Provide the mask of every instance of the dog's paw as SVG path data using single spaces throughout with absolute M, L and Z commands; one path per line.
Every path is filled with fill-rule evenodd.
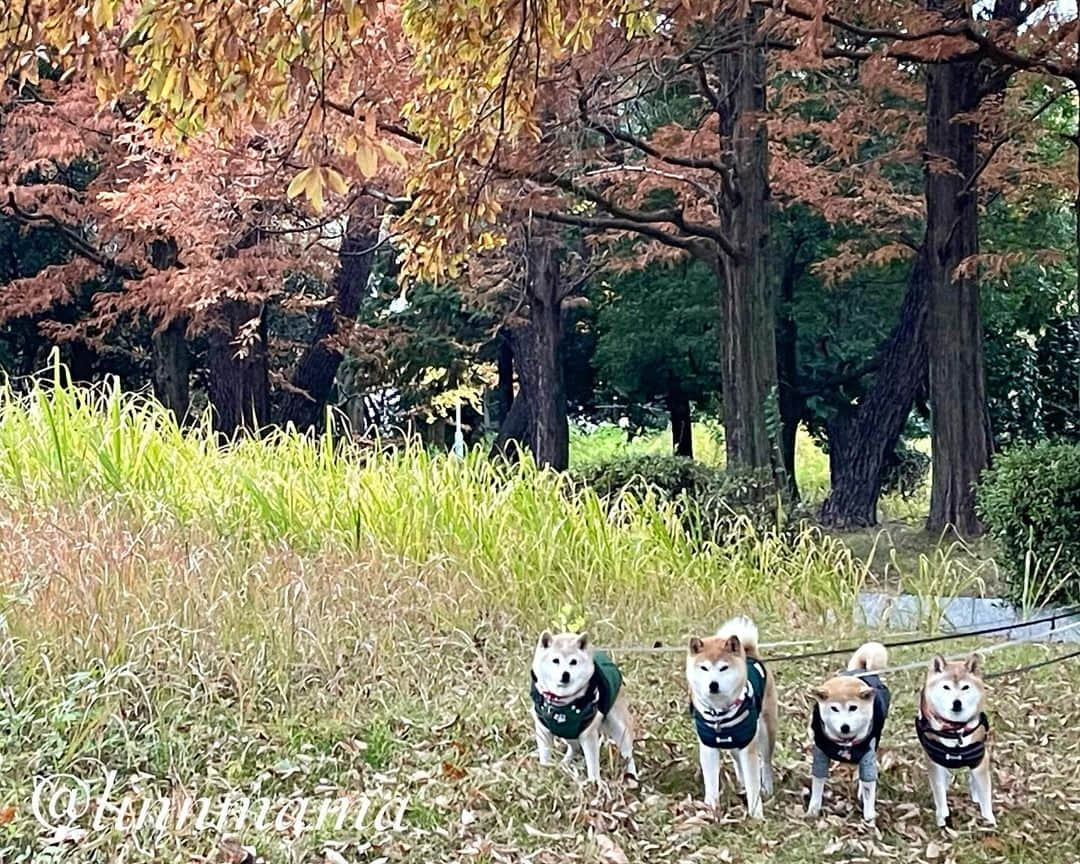
M 989 826 L 996 827 L 998 823 L 996 818 L 993 814 L 983 815 L 983 820 L 985 824 Z

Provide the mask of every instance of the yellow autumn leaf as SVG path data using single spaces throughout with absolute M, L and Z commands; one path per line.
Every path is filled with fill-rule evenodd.
M 388 142 L 382 141 L 380 145 L 383 155 L 388 161 L 400 168 L 404 169 L 408 169 L 408 163 L 404 155 Z
M 315 212 L 320 213 L 324 208 L 324 188 L 325 182 L 323 169 L 314 169 L 312 174 L 307 183 L 305 189 L 309 202 Z
M 301 171 L 293 177 L 288 186 L 286 192 L 287 198 L 291 200 L 304 193 L 307 184 L 312 172 L 314 169 L 310 167 Z
M 366 142 L 358 147 L 356 158 L 356 162 L 360 171 L 365 177 L 369 178 L 375 175 L 378 167 L 378 153 L 376 148 L 371 142 Z
M 348 189 L 348 185 L 344 176 L 338 171 L 330 166 L 325 169 L 326 180 L 326 184 L 336 195 L 345 195 Z

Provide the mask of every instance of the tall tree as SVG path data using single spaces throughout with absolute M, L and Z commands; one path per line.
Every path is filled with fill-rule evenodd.
M 933 460 L 931 503 L 926 527 L 937 532 L 950 525 L 965 536 L 981 531 L 974 507 L 975 484 L 989 461 L 991 442 L 986 397 L 982 326 L 978 278 L 960 271 L 960 264 L 978 252 L 977 124 L 971 117 L 983 97 L 978 56 L 963 55 L 928 64 L 926 75 L 926 195 L 929 303 L 928 330 L 929 388 L 932 424 Z M 928 0 L 927 9 L 940 13 L 947 22 L 968 17 L 967 5 L 959 0 Z

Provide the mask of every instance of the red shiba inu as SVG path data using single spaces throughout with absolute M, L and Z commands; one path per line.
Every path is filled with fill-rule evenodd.
M 979 806 L 982 818 L 989 824 L 996 824 L 992 806 L 989 736 L 989 723 L 985 710 L 985 687 L 980 674 L 981 663 L 978 654 L 973 654 L 963 661 L 950 662 L 940 655 L 935 656 L 929 664 L 923 688 L 920 694 L 916 731 L 924 750 L 935 809 L 936 825 L 945 826 L 949 815 L 947 792 L 952 770 L 970 769 L 969 784 L 971 798 Z
M 865 674 L 883 669 L 887 664 L 887 649 L 877 641 L 863 644 L 852 656 L 844 672 L 831 678 L 813 692 L 816 700 L 811 723 L 814 739 L 811 794 L 806 815 L 813 817 L 820 812 L 824 788 L 831 762 L 835 761 L 858 765 L 859 784 L 858 794 L 863 806 L 863 819 L 872 823 L 876 817 L 877 751 L 891 699 L 889 690 L 877 675 Z
M 772 759 L 777 729 L 777 702 L 775 684 L 758 657 L 758 631 L 753 622 L 742 616 L 725 623 L 714 637 L 690 639 L 686 665 L 691 707 L 699 740 L 699 757 L 704 783 L 705 803 L 716 808 L 719 802 L 720 750 L 731 751 L 738 783 L 745 789 L 749 817 L 763 818 L 762 794 L 771 794 L 773 789 Z

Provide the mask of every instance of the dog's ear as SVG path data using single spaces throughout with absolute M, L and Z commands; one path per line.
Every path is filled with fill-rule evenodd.
M 935 674 L 943 672 L 946 668 L 947 662 L 943 655 L 937 654 L 932 659 L 929 664 L 931 672 Z
M 733 634 L 727 639 L 726 646 L 729 651 L 733 653 L 740 653 L 742 648 L 742 644 L 738 636 Z
M 589 643 L 588 633 L 584 632 L 578 635 L 578 648 L 584 650 Z
M 553 635 L 550 631 L 546 630 L 541 633 L 538 643 L 538 648 L 548 648 L 553 640 Z
M 702 639 L 695 636 L 690 639 L 688 648 L 690 654 L 698 654 L 703 650 L 704 644 Z
M 824 687 L 817 687 L 811 691 L 814 698 L 818 701 L 826 701 L 829 697 L 829 691 Z
M 860 700 L 869 701 L 874 698 L 874 689 L 867 685 L 865 685 L 859 689 L 857 695 Z
M 965 663 L 965 667 L 970 674 L 977 675 L 981 674 L 982 663 L 981 656 L 977 653 L 973 652 L 967 659 Z

